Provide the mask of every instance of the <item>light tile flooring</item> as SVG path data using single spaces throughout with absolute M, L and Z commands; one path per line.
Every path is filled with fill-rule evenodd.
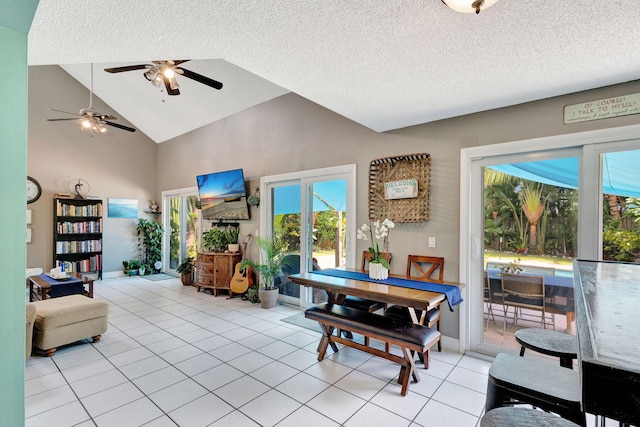
M 95 297 L 110 303 L 109 329 L 98 343 L 82 343 L 60 348 L 52 359 L 35 354 L 26 363 L 26 426 L 185 426 L 357 426 L 361 425 L 382 426 L 476 427 L 483 412 L 489 362 L 447 351 L 433 351 L 429 370 L 420 369 L 421 382 L 410 384 L 408 396 L 402 397 L 397 383 L 398 365 L 353 349 L 344 348 L 318 363 L 316 349 L 321 334 L 280 321 L 299 310 L 285 305 L 267 311 L 238 298 L 217 297 L 182 286 L 178 278 L 154 282 L 133 276 L 96 281 Z

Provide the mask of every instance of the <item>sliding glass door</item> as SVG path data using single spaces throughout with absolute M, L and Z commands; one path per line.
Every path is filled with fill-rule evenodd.
M 347 265 L 353 265 L 353 256 L 348 249 L 349 236 L 354 237 L 352 212 L 354 201 L 348 198 L 352 197 L 355 175 L 355 167 L 349 166 L 267 177 L 262 179 L 262 193 L 268 196 L 264 205 L 265 215 L 268 219 L 263 230 L 267 235 L 271 235 L 285 243 L 292 264 L 276 282 L 280 289 L 280 301 L 304 306 L 314 302 L 314 297 L 310 290 L 291 283 L 287 276 L 301 272 Z
M 549 324 L 538 319 L 532 323 L 526 323 L 522 312 L 504 306 L 503 301 L 492 297 L 500 283 L 500 275 L 505 269 L 517 267 L 526 273 L 545 276 L 545 291 L 555 291 L 545 297 L 546 304 L 551 304 L 556 330 L 574 332 L 571 262 L 575 258 L 637 262 L 640 255 L 640 185 L 637 180 L 637 166 L 640 162 L 640 140 L 622 137 L 616 141 L 602 130 L 587 134 L 570 135 L 466 149 L 461 151 L 461 169 L 462 173 L 460 281 L 467 285 L 465 289 L 468 303 L 460 312 L 460 329 L 461 349 L 495 355 L 506 347 L 517 348 L 511 337 L 519 327 Z M 504 315 L 509 310 L 506 324 Z
M 573 311 L 572 262 L 576 255 L 578 243 L 578 155 L 566 157 L 570 153 L 565 151 L 550 151 L 543 156 L 538 152 L 535 161 L 526 155 L 516 156 L 498 156 L 484 161 L 483 211 L 484 241 L 482 254 L 483 258 L 484 292 L 482 327 L 476 327 L 484 332 L 478 349 L 491 348 L 505 348 L 519 349 L 514 333 L 522 327 L 550 327 L 562 331 L 573 332 Z M 506 272 L 512 272 L 531 280 L 541 279 L 547 292 L 544 299 L 527 301 L 532 307 L 539 303 L 540 310 L 504 305 L 501 276 Z M 508 276 L 513 281 L 517 281 L 519 277 Z
M 197 188 L 171 191 L 163 193 L 163 226 L 165 231 L 164 238 L 163 263 L 165 272 L 177 274 L 175 271 L 180 264 L 188 257 L 195 257 L 198 245 L 199 211 L 197 207 Z

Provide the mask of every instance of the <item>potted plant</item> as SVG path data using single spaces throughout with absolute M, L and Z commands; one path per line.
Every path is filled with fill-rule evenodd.
M 140 266 L 141 266 L 141 262 L 138 260 L 133 259 L 135 260 L 123 261 L 123 266 L 124 274 L 130 276 L 134 275 L 138 275 Z
M 154 265 L 156 261 L 160 261 L 162 257 L 162 242 L 163 228 L 159 223 L 141 218 L 139 218 L 137 227 L 138 241 L 138 248 L 142 257 L 141 267 L 151 272 L 154 270 Z
M 228 247 L 229 252 L 235 253 L 240 250 L 240 246 L 238 242 L 239 236 L 239 227 L 229 226 L 224 231 L 226 240 Z
M 184 286 L 191 286 L 193 283 L 193 274 L 195 265 L 193 257 L 188 257 L 177 267 L 176 272 L 181 274 L 181 281 Z
M 388 252 L 388 238 L 390 229 L 396 226 L 390 219 L 386 218 L 382 221 L 374 221 L 371 226 L 366 223 L 362 225 L 361 229 L 357 230 L 357 238 L 363 240 L 367 240 L 371 239 L 372 242 L 369 251 L 371 255 L 369 262 L 369 277 L 376 280 L 382 280 L 387 279 L 390 268 L 389 261 L 382 255 Z M 382 245 L 380 245 L 376 239 L 382 239 Z
M 217 226 L 214 226 L 202 236 L 202 248 L 207 251 L 214 252 L 224 252 L 225 249 L 227 249 L 227 241 L 226 234 L 224 229 Z
M 242 268 L 249 266 L 260 275 L 260 284 L 258 294 L 262 308 L 273 308 L 277 303 L 279 289 L 274 286 L 274 279 L 282 274 L 282 268 L 289 266 L 292 262 L 291 258 L 286 257 L 286 243 L 275 238 L 271 237 L 256 237 L 255 240 L 262 252 L 262 263 L 255 262 L 247 258 L 240 264 Z

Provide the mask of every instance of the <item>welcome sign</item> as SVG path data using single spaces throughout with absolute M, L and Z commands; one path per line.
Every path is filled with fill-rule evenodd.
M 384 183 L 385 193 L 385 199 L 399 199 L 414 198 L 418 196 L 418 183 L 416 179 L 405 179 L 403 180 L 386 182 Z

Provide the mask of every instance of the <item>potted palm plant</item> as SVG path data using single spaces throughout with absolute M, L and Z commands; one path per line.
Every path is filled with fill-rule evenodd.
M 194 261 L 194 257 L 188 257 L 177 267 L 176 272 L 181 274 L 181 281 L 184 286 L 191 286 L 193 283 Z
M 260 275 L 260 285 L 258 293 L 262 308 L 273 308 L 277 303 L 279 289 L 274 286 L 274 279 L 282 274 L 282 268 L 289 266 L 292 262 L 291 258 L 286 258 L 286 243 L 276 238 L 270 237 L 256 237 L 255 240 L 262 252 L 261 256 L 262 264 L 246 258 L 241 264 L 241 268 L 249 266 Z

